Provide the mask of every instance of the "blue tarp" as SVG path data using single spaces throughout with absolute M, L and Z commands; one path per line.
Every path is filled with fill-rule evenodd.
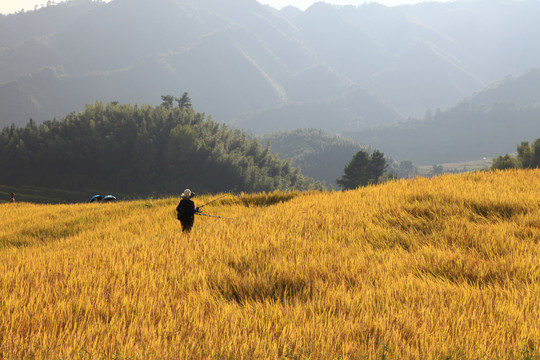
M 116 199 L 117 198 L 112 195 L 108 195 L 104 197 L 102 201 L 104 202 L 115 201 Z
M 93 196 L 90 200 L 90 202 L 98 202 L 102 200 L 103 198 L 104 197 L 100 195 L 97 195 Z

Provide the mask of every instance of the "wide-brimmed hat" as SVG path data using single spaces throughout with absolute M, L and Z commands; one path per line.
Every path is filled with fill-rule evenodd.
M 181 198 L 185 199 L 189 199 L 191 197 L 195 195 L 195 193 L 194 193 L 189 189 L 185 189 L 183 193 L 182 195 L 181 193 Z

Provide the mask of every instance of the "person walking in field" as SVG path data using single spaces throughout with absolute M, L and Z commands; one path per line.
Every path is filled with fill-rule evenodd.
M 191 199 L 195 194 L 190 189 L 186 189 L 181 196 L 181 199 L 176 209 L 177 213 L 177 218 L 181 223 L 183 232 L 188 232 L 192 229 L 194 222 L 195 214 L 199 212 L 199 207 L 196 208 L 194 203 Z
M 15 193 L 13 192 L 11 192 L 10 197 L 9 203 L 15 203 Z

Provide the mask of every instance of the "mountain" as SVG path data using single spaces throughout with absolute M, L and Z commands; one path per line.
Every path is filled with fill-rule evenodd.
M 456 104 L 465 96 L 484 86 L 483 82 L 463 68 L 459 61 L 432 44 L 421 41 L 414 44 L 382 71 L 373 75 L 370 81 L 370 87 L 383 98 L 393 105 L 403 113 L 412 114 L 420 116 L 426 112 L 426 105 L 446 108 Z M 408 84 L 407 89 L 403 88 L 403 84 Z
M 343 8 L 330 5 L 319 1 L 306 10 L 303 15 L 294 18 L 294 23 L 300 30 L 304 41 L 314 53 L 318 61 L 325 63 L 340 73 L 345 74 L 350 78 L 358 83 L 364 82 L 373 73 L 378 71 L 390 59 L 385 53 L 385 49 L 376 42 L 362 29 L 355 24 L 345 19 Z
M 212 115 L 217 121 L 257 132 L 314 127 L 337 134 L 350 131 L 363 132 L 368 127 L 386 126 L 410 118 L 420 118 L 430 109 L 439 109 L 444 113 L 460 102 L 482 93 L 486 86 L 540 66 L 540 2 L 536 0 L 481 0 L 388 7 L 376 4 L 356 6 L 333 6 L 320 1 L 304 11 L 290 7 L 277 10 L 253 0 L 115 0 L 108 3 L 85 0 L 74 0 L 26 12 L 0 17 L 0 126 L 23 125 L 31 118 L 38 123 L 84 110 L 86 104 L 96 101 L 159 105 L 161 95 L 189 93 L 195 108 Z M 447 126 L 461 127 L 460 121 Z M 522 99 L 533 97 L 524 93 Z
M 512 74 L 517 75 L 532 67 L 539 66 L 540 62 L 540 47 L 532 45 L 540 38 L 540 28 L 537 23 L 540 16 L 540 0 L 471 0 L 445 3 L 427 3 L 422 6 L 413 6 L 407 7 L 407 13 L 418 21 L 448 37 L 452 41 L 440 45 L 444 50 L 462 60 L 467 69 L 486 84 L 488 84 Z
M 521 75 L 517 76 L 509 76 L 501 81 L 492 84 L 466 98 L 464 102 L 482 105 L 492 106 L 498 103 L 511 103 L 519 105 L 540 105 L 540 68 L 533 68 Z
M 344 131 L 375 126 L 392 124 L 400 120 L 399 113 L 375 94 L 364 90 L 358 89 L 335 98 L 322 99 L 313 101 L 299 102 L 289 104 L 248 115 L 234 123 L 235 126 L 246 130 L 250 130 L 258 134 L 268 133 L 283 130 L 293 130 L 300 127 L 305 128 L 314 127 L 330 133 L 337 134 Z
M 420 165 L 429 165 L 446 162 L 458 162 L 476 159 L 492 158 L 505 153 L 513 153 L 520 141 L 534 141 L 540 133 L 540 68 L 536 68 L 516 77 L 508 77 L 503 81 L 495 83 L 476 93 L 450 109 L 444 111 L 428 112 L 422 120 L 410 120 L 382 127 L 345 131 L 343 135 L 372 146 L 399 160 L 409 160 Z
M 98 2 L 80 0 L 76 2 L 72 1 L 67 3 L 63 3 L 59 6 L 52 6 L 42 7 L 33 11 L 29 11 L 12 15 L 0 15 L 0 49 L 17 46 L 29 40 L 42 37 L 46 35 L 54 33 L 71 24 L 74 20 L 83 16 L 94 9 L 103 5 Z
M 284 102 L 280 83 L 298 69 L 305 67 L 311 55 L 289 34 L 298 31 L 285 20 L 255 1 L 238 1 L 234 4 L 208 0 L 196 2 L 168 0 L 149 1 L 145 0 L 130 1 L 116 0 L 98 7 L 86 7 L 87 11 L 61 28 L 16 45 L 2 49 L 0 67 L 0 92 L 7 95 L 1 100 L 2 109 L 7 109 L 0 117 L 3 126 L 12 122 L 23 124 L 31 117 L 40 121 L 81 109 L 87 103 L 97 99 L 152 103 L 158 101 L 161 94 L 188 91 L 201 107 L 227 121 L 233 116 Z M 78 2 L 62 4 L 52 7 L 59 11 L 66 7 L 77 7 Z M 48 82 L 39 81 L 43 74 L 47 74 Z M 51 87 L 57 90 L 54 95 L 50 94 Z

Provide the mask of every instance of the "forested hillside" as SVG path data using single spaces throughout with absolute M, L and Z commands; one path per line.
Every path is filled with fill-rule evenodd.
M 290 131 L 281 131 L 258 137 L 263 145 L 269 142 L 273 153 L 279 153 L 281 157 L 291 159 L 292 165 L 301 169 L 302 174 L 313 178 L 320 181 L 324 181 L 326 185 L 336 187 L 336 179 L 342 176 L 345 166 L 351 159 L 355 153 L 364 148 L 362 144 L 349 139 L 334 135 L 315 129 L 298 129 Z
M 189 92 L 195 104 L 220 122 L 231 124 L 247 119 L 246 130 L 268 129 L 269 123 L 287 124 L 287 129 L 314 127 L 337 133 L 356 127 L 377 126 L 409 117 L 420 118 L 429 109 L 448 108 L 486 86 L 509 75 L 517 76 L 532 67 L 540 66 L 540 30 L 540 3 L 536 1 L 459 1 L 444 3 L 422 3 L 412 6 L 388 7 L 372 3 L 356 6 L 334 6 L 320 1 L 304 11 L 292 9 L 277 10 L 252 0 L 113 0 L 107 3 L 88 0 L 77 0 L 12 15 L 0 16 L 0 126 L 25 125 L 31 117 L 38 123 L 84 109 L 85 104 L 93 101 L 131 103 L 158 104 L 155 94 L 176 93 L 179 88 Z
M 0 135 L 0 168 L 9 170 L 0 172 L 0 184 L 21 184 L 81 191 L 116 192 L 141 195 L 177 193 L 187 187 L 202 192 L 235 191 L 260 191 L 320 188 L 314 180 L 305 177 L 295 168 L 291 167 L 290 162 L 270 153 L 269 147 L 263 148 L 257 140 L 250 140 L 242 131 L 229 129 L 226 125 L 220 124 L 180 102 L 179 106 L 173 105 L 172 96 L 165 96 L 162 104 L 157 106 L 110 103 L 106 105 L 100 102 L 87 106 L 84 112 L 71 114 L 58 120 L 47 121 L 39 125 L 31 121 L 24 127 L 11 126 L 3 129 Z

